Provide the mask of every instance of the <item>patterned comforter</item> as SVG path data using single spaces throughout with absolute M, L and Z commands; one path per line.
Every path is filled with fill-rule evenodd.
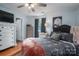
M 73 43 L 68 42 L 60 40 L 58 41 L 52 40 L 54 39 L 46 38 L 27 38 L 29 39 L 25 39 L 23 42 L 22 47 L 23 55 L 36 56 L 45 56 L 43 55 L 48 56 L 69 56 L 76 55 L 76 49 Z

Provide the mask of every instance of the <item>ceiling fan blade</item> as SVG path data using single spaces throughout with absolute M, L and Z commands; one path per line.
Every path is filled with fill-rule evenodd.
M 19 6 L 16 8 L 20 8 L 26 6 L 24 4 Z
M 38 6 L 42 7 L 46 7 L 48 5 L 44 3 L 38 3 Z

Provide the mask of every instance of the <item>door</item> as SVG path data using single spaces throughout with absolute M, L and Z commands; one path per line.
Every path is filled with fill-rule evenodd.
M 16 18 L 16 39 L 21 41 L 22 39 L 22 19 L 18 18 Z
M 42 18 L 41 27 L 41 32 L 44 32 L 45 34 L 46 30 L 45 25 L 46 19 L 47 18 Z
M 39 36 L 38 27 L 39 23 L 38 25 L 39 21 L 38 19 L 35 19 L 35 37 L 38 37 Z

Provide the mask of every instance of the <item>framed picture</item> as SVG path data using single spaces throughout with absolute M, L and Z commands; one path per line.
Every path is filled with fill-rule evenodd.
M 56 16 L 58 17 L 53 17 L 53 28 L 56 24 L 56 26 L 61 26 L 62 24 L 62 16 Z

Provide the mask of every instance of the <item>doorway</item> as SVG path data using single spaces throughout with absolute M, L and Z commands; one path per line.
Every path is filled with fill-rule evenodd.
M 35 37 L 39 37 L 38 27 L 39 25 L 39 19 L 35 19 Z
M 16 18 L 16 39 L 20 41 L 22 41 L 22 19 L 20 18 Z

